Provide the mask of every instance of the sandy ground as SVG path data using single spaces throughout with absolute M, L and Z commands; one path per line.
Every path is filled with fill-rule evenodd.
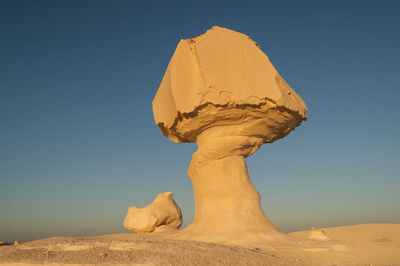
M 295 232 L 289 234 L 290 239 L 298 240 L 299 244 L 284 246 L 272 246 L 244 247 L 201 242 L 166 239 L 166 235 L 148 234 L 118 234 L 89 237 L 56 237 L 29 242 L 13 246 L 0 246 L 0 265 L 23 265 L 42 264 L 65 265 L 71 264 L 90 265 L 219 265 L 400 265 L 400 224 L 366 224 L 362 225 L 324 228 L 325 236 L 318 231 L 312 234 L 308 231 Z

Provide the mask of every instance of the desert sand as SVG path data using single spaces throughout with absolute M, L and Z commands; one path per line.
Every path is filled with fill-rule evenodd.
M 0 246 L 0 265 L 26 265 L 43 264 L 61 265 L 84 264 L 113 265 L 400 265 L 400 224 L 365 224 L 360 225 L 326 228 L 322 229 L 329 239 L 313 240 L 309 239 L 311 232 L 305 231 L 290 233 L 288 237 L 297 239 L 303 245 L 283 245 L 250 247 L 181 240 L 168 239 L 165 234 L 121 234 L 87 237 L 56 237 L 29 242 L 17 245 Z

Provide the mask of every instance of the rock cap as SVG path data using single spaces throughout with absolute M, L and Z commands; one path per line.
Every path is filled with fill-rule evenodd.
M 270 110 L 276 110 L 275 114 L 282 114 L 285 120 L 284 125 L 268 125 L 273 127 L 277 126 L 275 136 L 266 133 L 264 142 L 271 142 L 284 136 L 306 119 L 307 108 L 304 102 L 296 92 L 286 83 L 260 48 L 260 46 L 246 35 L 235 31 L 220 27 L 214 26 L 204 34 L 192 39 L 181 39 L 171 59 L 153 102 L 153 110 L 155 121 L 165 136 L 176 142 L 195 142 L 198 135 L 206 129 L 214 126 L 240 124 L 245 120 L 263 118 L 267 117 Z M 267 120 L 277 120 L 271 116 Z

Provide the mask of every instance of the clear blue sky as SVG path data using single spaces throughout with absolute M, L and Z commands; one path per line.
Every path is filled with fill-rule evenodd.
M 400 4 L 396 1 L 184 1 L 4 1 L 0 1 L 0 240 L 29 240 L 57 235 L 84 235 L 126 232 L 121 223 L 129 205 L 148 205 L 159 192 L 172 191 L 183 212 L 185 225 L 193 219 L 194 207 L 192 187 L 186 172 L 196 144 L 176 144 L 164 137 L 154 123 L 151 104 L 176 45 L 181 38 L 190 38 L 201 34 L 214 25 L 225 27 L 250 35 L 258 43 L 284 78 L 307 103 L 309 119 L 284 139 L 265 145 L 247 160 L 251 179 L 262 198 L 262 205 L 268 217 L 284 231 L 307 229 L 313 226 L 332 226 L 374 222 L 385 223 L 400 223 L 400 120 L 399 102 L 400 51 Z

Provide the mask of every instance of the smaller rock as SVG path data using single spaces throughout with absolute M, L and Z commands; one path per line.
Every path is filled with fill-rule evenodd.
M 311 231 L 310 229 L 309 239 L 320 240 L 329 240 L 329 238 L 325 232 L 321 229 L 317 227 L 312 227 Z
M 19 245 L 20 244 L 16 239 L 13 244 L 15 246 Z
M 163 193 L 160 193 L 153 202 L 149 205 L 143 208 L 141 208 L 134 206 L 129 207 L 126 217 L 123 223 L 124 227 L 129 230 L 133 231 L 137 233 L 150 233 L 156 230 L 157 227 L 164 226 L 168 226 L 170 230 L 174 228 L 176 229 L 180 227 L 182 223 L 182 215 L 180 209 L 173 199 L 172 192 L 167 192 Z

